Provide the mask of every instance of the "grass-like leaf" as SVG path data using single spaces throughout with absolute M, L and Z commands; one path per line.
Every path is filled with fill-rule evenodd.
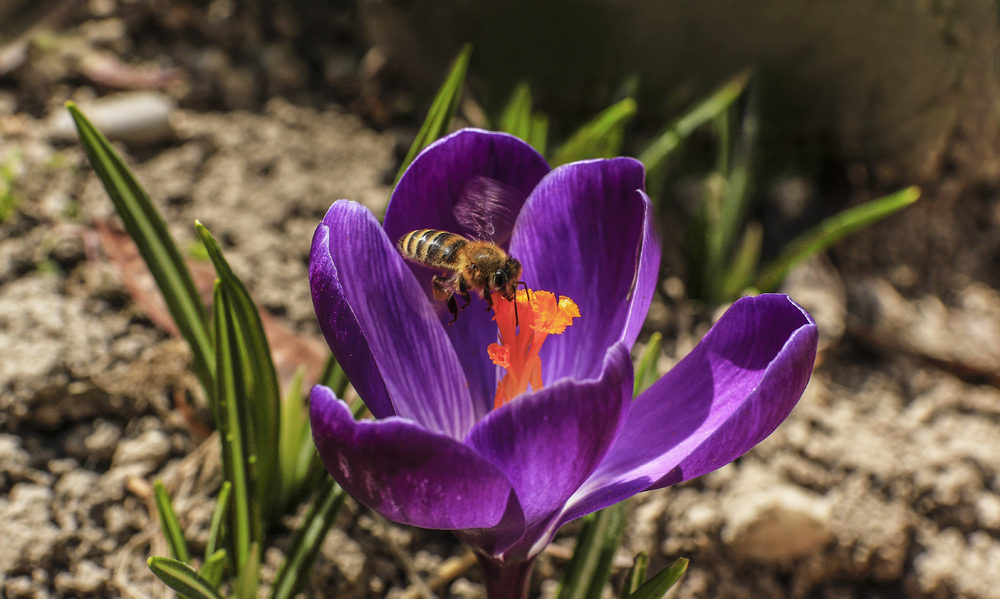
M 208 555 L 200 570 L 199 574 L 216 589 L 220 586 L 225 570 L 227 554 L 226 549 L 220 549 Z
M 651 336 L 639 359 L 638 365 L 636 369 L 634 383 L 634 397 L 636 397 L 659 379 L 660 375 L 658 364 L 662 342 L 662 334 L 658 332 L 654 332 Z
M 548 116 L 544 113 L 536 110 L 532 116 L 531 127 L 529 137 L 524 139 L 543 156 L 546 155 L 549 121 Z
M 162 531 L 169 547 L 173 558 L 185 563 L 190 561 L 189 551 L 170 498 L 165 489 L 161 480 L 157 479 L 154 484 L 154 496 Z
M 247 561 L 242 569 L 240 570 L 236 580 L 233 585 L 232 599 L 257 599 L 258 590 L 260 582 L 259 544 L 255 542 L 251 544 Z
M 627 599 L 630 595 L 636 591 L 645 583 L 646 579 L 649 558 L 647 552 L 642 552 L 635 556 L 633 564 L 626 573 L 621 593 L 619 594 L 620 599 Z
M 147 565 L 156 576 L 179 595 L 188 599 L 223 599 L 212 584 L 185 563 L 170 558 L 153 556 L 147 560 Z
M 730 121 L 736 118 L 735 110 L 730 110 L 718 115 L 719 129 L 725 129 L 726 135 L 720 135 L 720 171 L 726 177 L 719 203 L 717 217 L 710 223 L 706 239 L 706 262 L 702 268 L 709 274 L 710 284 L 705 295 L 712 300 L 726 300 L 721 290 L 728 271 L 733 248 L 743 229 L 751 190 L 754 155 L 757 144 L 758 120 L 756 95 L 751 89 L 745 113 L 741 118 L 733 143 L 729 142 Z
M 187 268 L 161 217 L 148 196 L 125 163 L 105 137 L 97 130 L 72 102 L 67 102 L 66 106 L 75 122 L 80 141 L 96 174 L 104 186 L 125 226 L 151 273 L 179 330 L 191 348 L 195 370 L 211 403 L 215 392 L 214 377 L 215 361 L 210 336 L 207 313 Z
M 217 278 L 213 298 L 213 315 L 215 332 L 217 367 L 217 394 L 220 416 L 218 425 L 222 446 L 224 478 L 233 484 L 233 500 L 230 515 L 230 543 L 237 571 L 242 571 L 248 562 L 251 543 L 262 541 L 262 525 L 256 485 L 256 471 L 252 436 L 249 432 L 251 424 L 248 412 L 245 408 L 247 401 L 240 344 L 232 302 L 225 291 L 222 283 Z
M 723 301 L 732 301 L 739 298 L 742 293 L 752 284 L 753 277 L 758 267 L 763 238 L 763 228 L 758 222 L 749 222 L 745 229 L 743 239 L 735 251 L 729 266 L 721 280 L 719 288 L 719 299 Z
M 435 97 L 428 114 L 397 174 L 394 181 L 394 186 L 413 160 L 421 150 L 435 141 L 447 132 L 460 104 L 472 48 L 471 44 L 466 44 L 463 48 L 454 62 L 447 78 Z
M 552 167 L 580 160 L 598 158 L 609 158 L 619 155 L 624 138 L 624 128 L 636 114 L 637 106 L 633 98 L 626 98 L 601 112 L 592 120 L 584 125 L 558 150 L 552 161 Z
M 279 439 L 280 476 L 281 494 L 280 503 L 287 508 L 309 491 L 305 486 L 308 481 L 315 452 L 315 447 L 312 442 L 309 418 L 304 395 L 302 391 L 305 372 L 304 365 L 297 370 L 281 403 L 281 427 Z
M 885 197 L 871 201 L 828 218 L 812 229 L 800 235 L 787 245 L 778 258 L 764 268 L 756 280 L 755 287 L 762 292 L 774 290 L 778 286 L 795 263 L 819 251 L 826 249 L 847 235 L 876 222 L 914 203 L 920 196 L 920 189 L 914 185 Z
M 577 536 L 577 544 L 572 557 L 563 574 L 556 595 L 557 599 L 600 599 L 604 588 L 609 579 L 614 556 L 620 544 L 625 528 L 625 503 L 621 502 L 586 517 Z
M 532 100 L 530 88 L 527 82 L 521 82 L 516 88 L 511 99 L 505 108 L 499 120 L 499 130 L 516 136 L 527 141 L 531 135 L 532 123 Z
M 321 484 L 311 505 L 300 526 L 294 534 L 284 561 L 272 585 L 272 599 L 291 599 L 302 590 L 308 579 L 308 574 L 318 554 L 324 538 L 336 519 L 347 495 L 328 475 Z
M 279 430 L 281 425 L 280 394 L 277 375 L 259 312 L 245 285 L 228 264 L 217 241 L 201 223 L 196 221 L 195 228 L 212 262 L 226 295 L 230 299 L 247 362 L 242 372 L 246 376 L 247 406 L 251 413 L 253 445 L 256 451 L 257 492 L 264 517 L 269 522 L 280 516 L 285 506 L 281 501 L 282 490 L 279 469 Z
M 689 562 L 686 558 L 679 558 L 673 562 L 634 592 L 627 599 L 661 599 L 674 585 L 679 580 L 686 570 Z
M 210 523 L 209 534 L 205 552 L 207 556 L 211 556 L 215 554 L 218 547 L 223 536 L 223 529 L 229 505 L 229 499 L 232 488 L 232 482 L 226 479 L 222 484 L 217 498 Z
M 343 397 L 349 383 L 348 378 L 334 356 L 331 353 L 326 362 L 318 383 L 326 386 L 332 389 L 338 398 Z
M 749 78 L 749 72 L 743 72 L 732 79 L 670 124 L 641 152 L 639 158 L 646 168 L 648 178 L 653 178 L 661 172 L 671 154 L 690 133 L 722 113 L 739 97 L 746 85 Z

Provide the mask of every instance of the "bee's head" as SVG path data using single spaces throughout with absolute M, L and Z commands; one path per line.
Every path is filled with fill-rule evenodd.
M 520 262 L 513 258 L 508 258 L 504 264 L 493 276 L 490 282 L 493 289 L 497 290 L 507 301 L 513 301 L 515 297 L 518 284 L 522 271 L 522 267 Z

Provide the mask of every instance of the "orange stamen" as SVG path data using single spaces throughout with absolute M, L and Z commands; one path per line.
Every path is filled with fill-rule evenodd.
M 499 332 L 499 342 L 489 345 L 488 353 L 493 363 L 505 369 L 506 373 L 498 384 L 494 408 L 498 408 L 526 391 L 529 385 L 535 392 L 542 388 L 541 363 L 539 352 L 546 337 L 550 334 L 560 334 L 571 324 L 574 317 L 580 317 L 579 307 L 569 297 L 558 297 L 547 291 L 535 291 L 530 289 L 517 291 L 516 299 L 519 327 L 515 319 L 515 302 L 505 300 L 498 292 L 492 295 L 494 313 Z

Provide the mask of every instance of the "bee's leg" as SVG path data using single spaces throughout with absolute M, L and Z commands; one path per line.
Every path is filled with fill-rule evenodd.
M 464 278 L 456 276 L 458 283 L 458 292 L 460 296 L 464 299 L 465 303 L 461 308 L 463 310 L 468 306 L 471 301 L 471 297 L 466 282 Z
M 441 276 L 434 276 L 432 282 L 433 294 L 436 300 L 444 302 L 448 308 L 453 317 L 449 324 L 454 323 L 457 319 L 459 313 L 457 302 L 454 296 L 455 294 L 454 289 L 451 285 L 449 280 Z
M 454 294 L 447 300 L 447 306 L 449 310 L 453 317 L 451 321 L 448 322 L 449 326 L 456 322 L 458 317 L 459 309 Z

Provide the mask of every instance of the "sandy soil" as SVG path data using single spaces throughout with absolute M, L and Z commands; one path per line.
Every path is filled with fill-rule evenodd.
M 333 199 L 346 197 L 380 209 L 398 160 L 396 136 L 370 127 L 410 111 L 397 92 L 380 93 L 377 60 L 349 39 L 327 47 L 321 75 L 303 66 L 296 81 L 270 63 L 316 65 L 313 54 L 283 40 L 279 22 L 249 59 L 220 31 L 173 25 L 180 43 L 157 46 L 140 40 L 139 31 L 163 32 L 177 15 L 156 4 L 91 2 L 65 20 L 59 34 L 84 45 L 46 51 L 35 48 L 0 84 L 0 173 L 0 246 L 0 586 L 7 597 L 165 597 L 171 593 L 145 569 L 145 557 L 166 554 L 151 501 L 151 482 L 161 477 L 169 488 L 196 554 L 203 547 L 219 474 L 217 443 L 202 424 L 205 416 L 185 345 L 164 328 L 116 231 L 112 208 L 77 146 L 44 116 L 69 96 L 82 100 L 113 87 L 83 66 L 88 52 L 141 57 L 114 67 L 133 89 L 142 80 L 185 108 L 169 111 L 168 136 L 121 146 L 184 249 L 191 247 L 196 217 L 212 230 L 256 298 L 283 325 L 292 362 L 321 360 L 306 279 L 308 250 L 313 228 Z M 785 289 L 815 314 L 824 334 L 821 362 L 804 397 L 783 427 L 747 456 L 699 480 L 630 501 L 631 523 L 618 562 L 627 565 L 638 550 L 650 551 L 654 569 L 684 555 L 692 564 L 672 598 L 998 598 L 1000 591 L 1000 276 L 994 257 L 1000 216 L 995 189 L 963 189 L 960 174 L 951 174 L 914 210 L 840 245 L 830 259 L 812 261 L 794 272 Z M 450 534 L 394 526 L 351 502 L 325 542 L 307 594 L 316 597 L 422 597 L 418 577 L 439 597 L 483 598 L 478 569 Z M 665 370 L 691 348 L 710 321 L 666 284 L 651 313 L 647 329 L 666 331 Z M 550 597 L 573 541 L 571 524 L 536 568 L 532 596 Z M 273 574 L 289 535 L 282 529 L 266 556 L 265 581 Z M 299 86 L 340 92 L 292 93 Z

